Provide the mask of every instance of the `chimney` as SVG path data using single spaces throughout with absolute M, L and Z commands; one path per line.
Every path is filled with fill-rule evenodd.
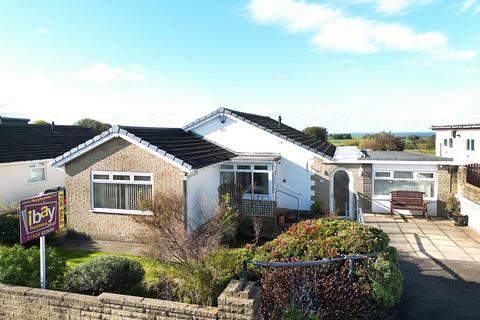
M 281 128 L 282 122 L 282 118 L 280 115 L 278 118 L 278 128 Z
M 55 125 L 54 121 L 52 121 L 51 125 L 51 129 L 53 133 L 55 130 Z

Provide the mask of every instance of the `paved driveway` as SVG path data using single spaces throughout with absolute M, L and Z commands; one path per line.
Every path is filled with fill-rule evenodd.
M 400 256 L 415 258 L 429 258 L 443 260 L 456 260 L 474 262 L 480 262 L 480 234 L 468 227 L 458 227 L 454 226 L 454 222 L 450 220 L 433 218 L 427 221 L 422 217 L 408 217 L 399 215 L 373 214 L 364 214 L 365 223 L 381 229 L 387 233 L 391 240 L 391 245 L 398 249 Z
M 391 237 L 391 245 L 397 248 L 400 256 L 400 266 L 404 276 L 404 294 L 394 316 L 395 320 L 411 319 L 434 320 L 480 319 L 480 235 L 472 229 L 467 227 L 454 227 L 453 221 L 441 219 L 426 220 L 422 218 L 417 218 L 376 214 L 364 214 L 365 220 L 367 224 L 383 229 Z

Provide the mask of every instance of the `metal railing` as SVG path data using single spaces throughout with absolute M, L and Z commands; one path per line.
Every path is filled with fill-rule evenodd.
M 274 193 L 275 199 L 277 202 L 278 205 L 277 194 L 279 192 L 288 196 L 292 197 L 296 199 L 297 207 L 297 217 L 296 221 L 299 221 L 300 210 L 299 209 L 299 204 L 300 202 L 299 197 L 295 196 L 296 195 L 291 194 L 279 189 L 276 189 Z
M 248 277 L 248 265 L 250 264 L 257 267 L 272 268 L 282 268 L 305 267 L 315 267 L 330 264 L 335 262 L 348 261 L 349 269 L 348 276 L 352 278 L 355 270 L 355 261 L 359 260 L 370 259 L 376 257 L 377 253 L 368 253 L 370 254 L 352 255 L 347 255 L 343 254 L 336 258 L 325 258 L 321 260 L 312 261 L 294 262 L 266 262 L 251 260 L 247 260 L 243 261 L 243 276 L 246 280 Z

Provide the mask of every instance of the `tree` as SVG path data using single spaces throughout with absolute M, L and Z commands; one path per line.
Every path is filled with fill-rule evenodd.
M 111 128 L 111 124 L 101 122 L 90 118 L 83 118 L 75 123 L 75 125 L 88 127 L 99 133 L 103 132 Z
M 315 126 L 311 126 L 313 127 L 308 127 L 304 129 L 303 130 L 304 133 L 308 135 L 316 138 L 323 141 L 327 141 L 328 133 L 327 129 L 325 127 Z
M 31 123 L 31 124 L 38 125 L 48 125 L 49 123 L 45 121 L 40 119 L 41 120 L 36 120 Z
M 360 149 L 368 149 L 376 151 L 403 151 L 405 146 L 403 139 L 395 136 L 390 132 L 383 131 L 372 135 L 366 135 L 361 141 L 359 145 Z

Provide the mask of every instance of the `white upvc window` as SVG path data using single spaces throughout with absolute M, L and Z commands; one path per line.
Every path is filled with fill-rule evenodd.
M 97 212 L 128 214 L 145 214 L 146 212 L 141 210 L 141 205 L 142 201 L 151 201 L 153 198 L 153 176 L 151 173 L 127 172 L 93 171 L 91 174 L 91 201 L 92 211 Z
M 467 139 L 467 144 L 466 149 L 470 151 L 475 151 L 475 140 L 473 139 Z
M 424 192 L 426 199 L 436 199 L 436 172 L 422 171 L 396 170 L 386 171 L 388 170 L 374 171 L 373 192 L 374 197 L 383 198 L 387 198 L 390 196 L 390 192 L 395 191 L 415 191 Z
M 246 198 L 254 197 L 257 199 L 267 200 L 272 198 L 272 165 L 263 163 L 241 163 L 235 164 L 231 163 L 228 163 L 220 165 L 220 184 L 240 184 L 243 188 L 243 197 Z
M 33 183 L 42 182 L 46 181 L 46 167 L 45 162 L 36 162 L 34 163 L 29 163 L 28 166 L 28 183 Z

